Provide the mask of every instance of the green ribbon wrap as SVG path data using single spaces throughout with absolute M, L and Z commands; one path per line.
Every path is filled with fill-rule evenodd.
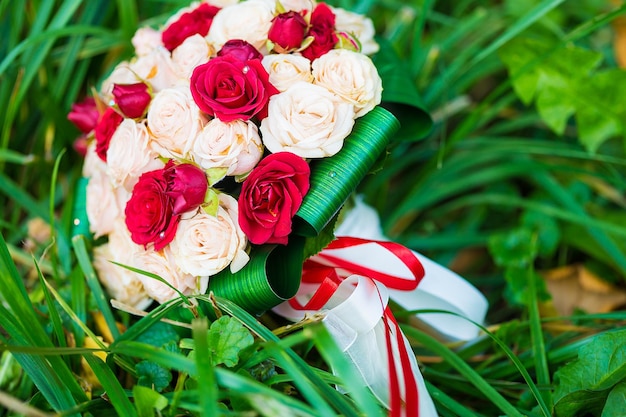
M 385 150 L 393 135 L 400 127 L 398 120 L 388 111 L 380 107 L 376 107 L 365 115 L 357 120 L 350 136 L 346 139 L 342 148 L 336 155 L 311 162 L 311 173 L 310 188 L 294 220 L 294 230 L 296 234 L 309 237 L 317 236 L 336 214 Z
M 229 299 L 252 314 L 260 314 L 273 307 L 293 297 L 299 289 L 302 271 L 304 247 L 304 238 L 297 236 L 291 236 L 288 245 L 265 245 L 253 248 L 248 264 L 234 275 L 228 268 L 210 278 L 208 290 L 221 297 Z

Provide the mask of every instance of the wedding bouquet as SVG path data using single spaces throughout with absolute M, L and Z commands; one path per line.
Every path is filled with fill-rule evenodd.
M 94 266 L 103 285 L 117 302 L 145 310 L 155 299 L 159 304 L 181 295 L 204 294 L 208 289 L 231 299 L 253 312 L 262 312 L 295 295 L 299 285 L 303 259 L 321 249 L 332 239 L 332 221 L 347 198 L 383 151 L 398 124 L 395 118 L 377 105 L 381 102 L 382 81 L 369 55 L 378 51 L 372 22 L 367 17 L 311 0 L 215 0 L 196 2 L 176 13 L 160 28 L 141 27 L 132 38 L 136 56 L 117 65 L 93 97 L 74 105 L 68 117 L 84 134 L 78 142 L 85 154 L 86 212 L 90 232 L 103 243 L 94 247 Z M 85 231 L 85 218 L 74 220 Z

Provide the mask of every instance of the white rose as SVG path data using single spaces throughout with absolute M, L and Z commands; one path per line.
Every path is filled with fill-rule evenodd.
M 315 8 L 316 2 L 312 0 L 280 0 L 280 2 L 286 11 L 295 11 L 299 12 L 305 10 L 310 12 Z
M 184 40 L 183 43 L 172 51 L 172 60 L 176 74 L 181 78 L 188 79 L 190 78 L 195 67 L 208 61 L 209 59 L 215 52 L 212 46 L 208 43 L 204 37 L 198 34 L 195 34 Z
M 130 69 L 143 81 L 151 85 L 153 93 L 154 93 L 173 86 L 179 83 L 180 79 L 175 70 L 170 53 L 165 47 L 159 46 L 146 55 L 140 56 L 129 64 Z
M 198 277 L 182 272 L 175 262 L 168 246 L 162 250 L 157 252 L 150 248 L 144 251 L 140 251 L 134 258 L 134 265 L 137 269 L 157 275 L 179 291 L 185 295 L 200 294 L 205 292 L 208 285 L 208 277 Z M 167 285 L 153 278 L 141 274 L 137 274 L 149 296 L 161 304 L 178 297 L 178 293 Z
M 363 15 L 348 11 L 344 9 L 331 7 L 331 9 L 335 15 L 335 26 L 337 31 L 341 32 L 345 32 L 357 38 L 361 46 L 361 53 L 368 55 L 371 55 L 379 51 L 379 44 L 374 40 L 375 30 L 373 23 L 371 19 Z
M 193 100 L 188 84 L 172 88 L 164 89 L 154 96 L 148 109 L 147 120 L 148 130 L 152 138 L 151 148 L 160 155 L 166 157 L 186 158 L 196 137 L 201 130 L 206 120 Z
M 216 216 L 209 215 L 201 209 L 194 213 L 187 216 L 180 221 L 175 238 L 170 244 L 170 248 L 178 266 L 183 271 L 194 276 L 202 276 L 209 277 L 218 273 L 230 265 L 231 271 L 235 272 L 243 267 L 249 259 L 245 250 L 247 243 L 247 238 L 238 224 L 238 210 L 237 201 L 232 197 L 226 194 L 220 194 L 218 211 Z
M 246 174 L 259 162 L 263 153 L 263 145 L 256 126 L 253 122 L 238 120 L 226 123 L 216 118 L 210 121 L 201 131 L 194 142 L 192 153 L 193 160 L 204 169 L 215 168 L 227 168 L 225 176 Z
M 97 171 L 89 179 L 86 189 L 86 209 L 90 230 L 96 238 L 112 233 L 114 220 L 122 215 L 126 202 L 129 197 L 129 193 L 122 187 L 116 187 L 111 183 L 111 179 L 107 173 L 103 171 Z
M 364 115 L 380 103 L 382 92 L 382 81 L 371 59 L 363 54 L 344 49 L 334 49 L 315 60 L 312 64 L 312 72 L 315 79 L 314 83 L 327 89 L 338 96 L 346 102 L 354 105 L 356 118 Z
M 107 168 L 107 164 L 98 156 L 95 150 L 96 146 L 96 141 L 94 140 L 88 144 L 82 170 L 83 177 L 90 178 L 98 172 L 106 172 Z
M 94 251 L 94 265 L 99 272 L 98 277 L 112 297 L 126 304 L 142 310 L 149 306 L 152 301 L 146 293 L 136 273 L 110 262 L 112 261 L 124 265 L 133 266 L 133 259 L 136 253 L 144 249 L 132 241 L 130 234 L 122 217 L 118 217 L 111 224 L 113 229 L 109 235 L 109 240 L 107 244 L 97 247 Z
M 281 151 L 288 151 L 304 158 L 322 158 L 336 154 L 342 148 L 344 139 L 350 134 L 354 123 L 354 110 L 352 105 L 338 100 L 336 96 L 321 86 L 300 81 L 284 92 L 275 95 L 270 98 L 268 110 L 269 115 L 261 123 L 261 133 L 264 144 L 273 153 Z
M 161 32 L 149 27 L 142 27 L 137 30 L 130 42 L 134 45 L 136 55 L 139 56 L 149 55 L 152 51 L 158 47 L 163 45 L 161 38 Z
M 262 63 L 269 75 L 269 82 L 273 85 L 281 92 L 286 90 L 295 83 L 300 81 L 309 82 L 313 82 L 313 76 L 311 72 L 311 61 L 303 56 L 290 54 L 271 54 L 263 57 Z
M 275 3 L 261 0 L 249 0 L 244 2 L 231 5 L 220 10 L 214 18 L 207 36 L 208 41 L 214 45 L 218 51 L 228 40 L 237 39 L 245 40 L 262 53 L 267 53 L 266 43 L 267 39 L 267 35 L 271 26 L 271 22 L 274 17 L 274 7 L 270 4 Z
M 163 163 L 158 159 L 158 155 L 150 149 L 150 139 L 146 126 L 142 123 L 138 123 L 131 119 L 124 119 L 111 138 L 107 152 L 107 158 L 108 172 L 112 179 L 114 187 L 122 185 L 126 190 L 131 191 L 141 174 L 145 172 L 157 169 L 163 167 Z

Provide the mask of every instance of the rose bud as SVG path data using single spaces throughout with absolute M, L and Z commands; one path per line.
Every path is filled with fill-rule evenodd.
M 124 119 L 124 117 L 118 113 L 113 108 L 109 107 L 103 114 L 100 119 L 94 130 L 94 134 L 96 142 L 96 146 L 95 149 L 97 154 L 103 161 L 107 162 L 107 156 L 106 156 L 111 138 Z
M 203 36 L 207 35 L 211 26 L 214 17 L 221 8 L 206 3 L 202 3 L 195 9 L 189 12 L 183 13 L 178 20 L 170 24 L 162 33 L 162 41 L 165 47 L 171 52 L 189 37 L 196 34 Z
M 154 243 L 154 249 L 158 251 L 168 245 L 174 238 L 180 217 L 173 214 L 173 201 L 167 194 L 167 181 L 164 175 L 165 169 L 143 173 L 133 188 L 131 197 L 125 207 L 125 223 L 131 235 L 131 239 L 137 244 L 146 247 L 149 243 Z
M 323 3 L 319 3 L 312 12 L 310 22 L 311 26 L 307 35 L 314 39 L 309 46 L 302 51 L 302 55 L 312 61 L 322 55 L 333 49 L 339 40 L 335 32 L 335 15 L 329 7 Z
M 76 139 L 73 143 L 72 146 L 73 148 L 80 156 L 85 157 L 87 153 L 88 144 L 89 144 L 88 140 L 86 135 L 82 135 Z
M 171 159 L 166 165 L 164 169 L 164 176 L 167 182 L 167 195 L 173 199 L 173 214 L 176 215 L 195 209 L 204 203 L 208 187 L 208 182 L 204 171 L 192 164 L 175 164 Z
M 121 85 L 122 84 L 114 84 L 112 92 L 115 102 L 120 110 L 126 117 L 135 119 L 144 116 L 147 108 L 151 100 L 151 96 L 148 90 L 148 86 L 142 82 L 138 82 L 140 83 Z
M 300 13 L 294 11 L 278 14 L 272 21 L 272 25 L 268 34 L 268 39 L 274 43 L 274 48 L 280 53 L 284 53 L 300 47 L 304 39 L 308 26 L 304 18 Z
M 249 241 L 255 244 L 274 243 L 284 245 L 288 243 L 288 237 L 292 229 L 292 219 L 301 205 L 304 197 L 309 189 L 310 167 L 304 159 L 290 152 L 280 152 L 268 155 L 251 172 L 242 185 L 241 193 L 238 200 L 239 214 L 238 220 L 241 228 L 248 237 Z
M 80 131 L 86 134 L 93 130 L 98 122 L 99 115 L 94 98 L 88 96 L 83 102 L 73 104 L 70 112 L 67 117 L 69 121 L 73 123 Z
M 244 40 L 235 39 L 227 41 L 217 53 L 217 56 L 223 56 L 228 55 L 232 56 L 237 59 L 244 62 L 253 59 L 257 59 L 261 60 L 264 56 L 252 45 Z

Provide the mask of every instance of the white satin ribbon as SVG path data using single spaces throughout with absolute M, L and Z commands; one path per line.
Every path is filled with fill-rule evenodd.
M 480 329 L 463 317 L 483 325 L 489 304 L 483 294 L 459 275 L 417 252 L 413 251 L 424 267 L 425 275 L 417 289 L 410 291 L 389 290 L 390 298 L 406 310 L 433 309 L 449 311 L 460 316 L 442 313 L 430 313 L 416 314 L 417 320 L 423 323 L 445 341 L 470 341 L 479 335 Z M 379 216 L 375 210 L 366 204 L 358 197 L 355 205 L 335 231 L 335 235 L 358 237 L 375 240 L 389 240 L 382 232 Z M 378 260 L 390 274 L 403 276 L 404 265 L 391 258 L 383 259 L 362 247 L 358 249 L 347 248 L 342 250 L 341 257 L 352 262 L 366 262 L 371 259 Z M 339 254 L 339 249 L 332 253 Z

